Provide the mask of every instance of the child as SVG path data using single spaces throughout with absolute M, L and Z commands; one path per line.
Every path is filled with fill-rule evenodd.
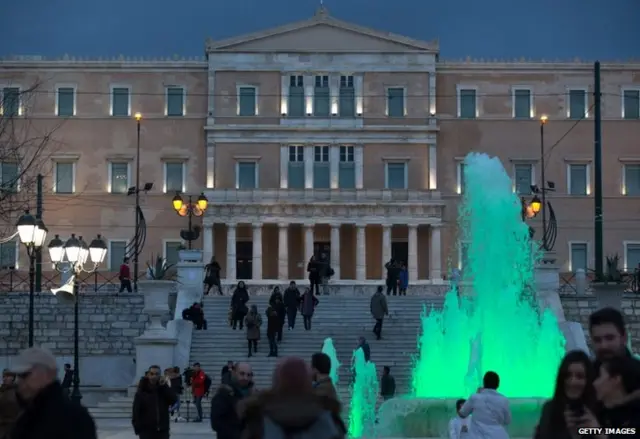
M 464 418 L 460 417 L 458 413 L 466 401 L 464 399 L 460 399 L 456 401 L 456 416 L 450 420 L 449 425 L 449 439 L 464 439 L 468 438 L 469 427 L 470 417 Z

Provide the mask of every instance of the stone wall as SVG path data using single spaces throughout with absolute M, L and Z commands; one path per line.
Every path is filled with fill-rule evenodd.
M 588 320 L 591 313 L 599 308 L 598 303 L 595 297 L 591 295 L 561 295 L 561 299 L 565 313 L 566 321 L 575 321 L 581 323 L 585 331 L 585 335 L 587 339 L 587 343 L 590 343 L 588 331 Z M 633 296 L 626 296 L 622 301 L 622 310 L 625 316 L 627 327 L 632 339 L 632 348 L 635 353 L 640 352 L 640 294 Z
M 143 314 L 144 300 L 142 295 L 132 294 L 123 294 L 87 293 L 80 296 L 79 310 L 80 356 L 126 356 L 135 357 L 134 339 L 142 333 L 148 321 L 148 316 Z M 35 330 L 34 334 L 35 344 L 49 348 L 58 356 L 68 356 L 73 354 L 74 305 L 72 300 L 57 297 L 48 292 L 35 295 Z M 0 356 L 13 356 L 28 344 L 28 309 L 29 297 L 28 293 L 7 293 L 1 295 L 0 306 Z

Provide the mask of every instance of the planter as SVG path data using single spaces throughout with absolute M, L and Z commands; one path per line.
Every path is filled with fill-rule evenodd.
M 621 309 L 621 302 L 627 285 L 623 283 L 605 282 L 592 282 L 591 285 L 594 295 L 597 299 L 599 308 L 610 307 L 617 309 Z
M 140 290 L 144 295 L 144 307 L 143 312 L 148 315 L 150 319 L 150 323 L 145 331 L 145 335 L 154 334 L 164 334 L 166 330 L 161 321 L 170 313 L 169 302 L 169 294 L 175 290 L 175 282 L 167 280 L 145 280 L 137 282 Z
M 195 249 L 184 249 L 179 251 L 179 262 L 202 262 L 202 251 Z

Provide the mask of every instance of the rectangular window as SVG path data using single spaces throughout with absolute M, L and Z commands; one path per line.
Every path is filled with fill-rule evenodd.
M 477 112 L 477 98 L 475 89 L 459 89 L 459 117 L 466 119 L 472 119 L 476 118 Z
M 531 117 L 532 102 L 531 101 L 531 91 L 527 89 L 513 89 L 513 117 L 520 119 L 530 119 Z
M 462 272 L 463 271 L 468 267 L 469 263 L 469 243 L 467 242 L 460 242 L 459 245 L 459 268 Z
M 588 266 L 588 247 L 586 243 L 570 243 L 570 257 L 571 271 L 575 273 L 579 269 L 583 269 L 587 274 Z
M 392 87 L 387 89 L 387 115 L 390 117 L 405 117 L 405 93 L 404 88 L 398 87 Z
M 113 161 L 110 165 L 110 193 L 115 194 L 125 194 L 128 192 L 129 184 L 129 163 L 127 162 L 118 163 Z
M 0 243 L 0 268 L 5 269 L 16 268 L 16 265 L 18 253 L 18 248 L 17 241 L 12 241 Z
M 113 240 L 109 242 L 109 249 L 108 253 L 109 259 L 109 269 L 112 271 L 118 271 L 121 264 L 122 264 L 127 252 L 127 241 Z
M 458 182 L 457 192 L 460 194 L 464 194 L 465 190 L 465 174 L 464 176 L 465 169 L 465 165 L 463 162 L 459 162 L 457 168 L 457 172 Z
M 568 116 L 570 119 L 574 119 L 578 120 L 586 117 L 587 109 L 587 94 L 586 90 L 582 89 L 574 89 L 568 91 L 568 99 L 569 107 Z
M 182 241 L 165 241 L 164 250 L 164 256 L 167 266 L 175 266 L 179 261 L 179 253 L 183 246 Z
M 304 189 L 305 185 L 304 149 L 304 146 L 290 146 L 289 149 L 288 178 L 288 188 L 293 189 Z
M 317 189 L 330 189 L 330 176 L 329 153 L 329 146 L 314 146 L 314 164 L 313 183 L 313 187 Z
M 640 90 L 625 90 L 623 93 L 623 119 L 640 119 Z
M 75 94 L 75 89 L 72 87 L 58 87 L 57 91 L 56 100 L 57 103 L 56 114 L 61 117 L 66 117 L 75 116 L 75 105 L 76 101 Z
M 184 87 L 171 86 L 167 87 L 166 94 L 166 115 L 170 117 L 180 116 L 184 116 L 185 92 Z
M 624 173 L 624 195 L 635 196 L 640 196 L 640 164 L 626 164 L 623 171 Z
M 60 194 L 71 194 L 75 192 L 75 163 L 71 162 L 58 162 L 55 164 L 54 181 L 54 192 Z
M 303 117 L 305 114 L 305 102 L 304 79 L 303 75 L 290 75 L 289 96 L 288 102 L 289 106 L 289 111 L 288 115 L 291 117 Z
M 257 91 L 256 87 L 248 86 L 238 87 L 238 116 L 255 116 L 257 113 Z
M 516 193 L 520 195 L 529 195 L 532 191 L 531 186 L 532 184 L 533 165 L 529 164 L 516 164 L 514 167 L 514 181 Z
M 257 176 L 257 170 L 258 170 L 256 162 L 238 162 L 236 167 L 237 171 L 237 189 L 255 189 L 258 187 Z
M 165 193 L 178 192 L 184 192 L 184 163 L 179 163 L 177 162 L 173 163 L 165 163 Z
M 386 164 L 386 189 L 407 189 L 407 164 L 403 162 L 401 163 L 395 163 L 391 162 Z
M 2 191 L 11 192 L 17 192 L 19 185 L 19 167 L 17 163 L 5 162 L 0 163 L 0 187 Z
M 355 189 L 355 173 L 354 146 L 340 146 L 339 178 L 339 189 Z
M 568 187 L 570 195 L 587 195 L 588 191 L 589 169 L 587 164 L 568 164 L 569 170 L 569 187 Z
M 11 117 L 20 115 L 20 107 L 21 103 L 20 101 L 21 95 L 19 87 L 4 87 L 2 91 L 2 114 L 7 117 Z
M 640 243 L 625 243 L 625 250 L 626 266 L 624 267 L 625 271 L 633 271 L 638 268 L 640 269 Z
M 112 92 L 111 99 L 112 109 L 111 116 L 126 117 L 130 116 L 130 89 L 126 87 L 113 87 Z
M 314 116 L 327 117 L 330 115 L 330 97 L 329 76 L 325 75 L 315 77 L 314 98 L 313 102 Z
M 354 76 L 340 76 L 339 99 L 339 117 L 355 117 L 355 97 Z

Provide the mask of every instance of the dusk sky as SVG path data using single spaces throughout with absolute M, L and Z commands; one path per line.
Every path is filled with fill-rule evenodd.
M 640 0 L 540 0 L 534 1 L 512 0 L 451 0 L 429 1 L 407 0 L 325 0 L 325 5 L 332 16 L 361 25 L 425 40 L 439 38 L 442 59 L 457 59 L 466 57 L 483 58 L 581 59 L 619 60 L 640 59 Z M 79 0 L 48 1 L 42 0 L 0 0 L 0 14 L 3 18 L 0 28 L 0 55 L 89 56 L 202 56 L 205 38 L 222 39 L 311 17 L 319 4 L 319 0 L 234 0 L 227 3 L 215 0 L 149 1 L 114 0 L 107 2 Z

